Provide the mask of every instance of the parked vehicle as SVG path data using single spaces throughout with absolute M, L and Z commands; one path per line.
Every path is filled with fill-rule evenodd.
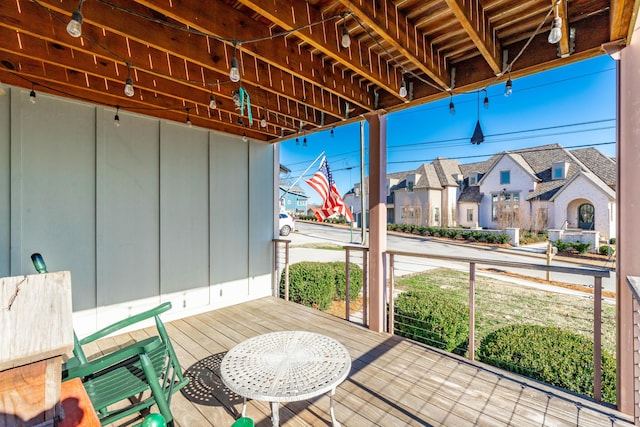
M 295 219 L 289 214 L 285 212 L 281 212 L 279 215 L 279 234 L 282 236 L 288 236 L 291 231 L 295 231 Z

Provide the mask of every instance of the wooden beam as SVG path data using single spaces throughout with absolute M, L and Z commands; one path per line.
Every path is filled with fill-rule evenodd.
M 296 31 L 295 35 L 303 42 L 308 44 L 333 60 L 337 61 L 343 67 L 366 78 L 380 88 L 394 95 L 400 100 L 405 101 L 398 94 L 402 77 L 400 72 L 391 59 L 377 54 L 366 46 L 359 43 L 352 43 L 351 47 L 347 49 L 341 47 L 341 36 L 338 26 L 333 22 L 326 22 Z M 297 1 L 290 2 L 290 7 L 275 8 L 273 0 L 239 0 L 239 2 L 284 29 L 289 30 L 305 25 L 320 22 L 325 18 L 321 13 L 307 2 Z
M 480 52 L 494 73 L 497 75 L 502 73 L 502 48 L 498 39 L 495 31 L 479 0 L 445 0 L 445 1 L 459 22 Z
M 560 57 L 565 57 L 571 55 L 570 48 L 570 29 L 568 17 L 567 5 L 565 0 L 551 0 L 551 2 L 554 6 L 557 2 L 557 14 L 562 20 L 562 25 L 561 29 L 562 33 L 562 37 L 558 44 L 558 52 Z
M 383 0 L 376 2 L 358 2 L 350 0 L 341 0 L 339 1 L 361 21 L 371 28 L 390 45 L 396 49 L 418 69 L 429 77 L 438 85 L 444 89 L 448 89 L 451 84 L 449 75 L 441 68 L 444 61 L 440 60 L 438 51 L 420 33 L 415 26 L 397 7 L 391 0 Z
M 340 73 L 336 73 L 318 57 L 299 50 L 298 46 L 283 36 L 268 38 L 271 34 L 265 26 L 259 25 L 257 21 L 248 21 L 246 15 L 218 0 L 203 2 L 199 0 L 184 0 L 177 4 L 159 0 L 138 0 L 137 3 L 192 28 L 207 34 L 212 34 L 228 40 L 229 45 L 232 33 L 241 43 L 236 47 L 241 51 L 312 85 L 322 85 L 336 97 L 336 103 L 341 98 L 369 112 L 373 107 L 373 99 L 365 87 L 357 85 Z M 268 73 L 256 74 L 257 83 L 269 79 Z M 251 43 L 242 43 L 243 40 L 261 40 Z M 126 7 L 131 8 L 127 2 Z
M 637 18 L 638 12 L 640 8 L 640 0 L 611 0 L 610 19 L 610 40 L 613 41 L 624 39 L 628 45 L 631 41 L 631 39 Z
M 53 38 L 66 37 L 66 42 L 76 45 L 78 49 L 91 49 L 109 55 L 115 59 L 125 60 L 142 67 L 150 62 L 150 58 L 155 58 L 154 66 L 170 77 L 181 79 L 192 78 L 193 74 L 185 73 L 188 64 L 192 63 L 205 70 L 217 72 L 217 76 L 223 76 L 222 83 L 228 83 L 228 63 L 231 59 L 232 49 L 224 43 L 202 37 L 193 37 L 184 32 L 177 31 L 170 37 L 166 37 L 164 26 L 133 15 L 127 15 L 127 19 L 117 18 L 113 15 L 112 9 L 99 2 L 90 2 L 91 10 L 86 10 L 83 25 L 83 37 L 79 39 L 69 38 L 64 30 L 64 25 L 54 21 L 49 16 L 41 17 Z M 243 82 L 249 85 L 253 84 L 276 95 L 281 95 L 288 98 L 289 102 L 303 104 L 309 109 L 323 110 L 327 114 L 341 119 L 344 114 L 338 98 L 317 87 L 313 88 L 299 79 L 294 78 L 280 70 L 275 70 L 268 64 L 248 58 L 245 62 L 240 55 L 244 78 Z M 74 7 L 71 0 L 61 0 L 61 3 L 69 3 L 62 8 L 48 0 L 39 1 L 57 13 L 68 13 L 65 7 Z M 40 30 L 40 26 L 33 23 L 33 14 L 28 14 L 29 28 Z M 167 66 L 174 56 L 184 65 L 176 67 Z M 204 85 L 211 83 L 202 80 L 200 72 L 194 77 Z M 42 14 L 42 9 L 31 5 L 32 12 Z M 316 95 L 303 98 L 300 94 L 311 91 Z M 23 15 L 30 3 L 21 6 Z M 106 49 L 101 49 L 93 44 L 94 40 Z M 313 122 L 308 118 L 300 118 L 306 122 Z M 258 78 L 261 74 L 270 78 Z M 289 115 L 296 115 L 289 110 Z M 298 108 L 293 111 L 303 111 Z

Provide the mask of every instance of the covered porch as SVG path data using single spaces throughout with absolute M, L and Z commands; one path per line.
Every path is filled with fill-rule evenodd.
M 239 415 L 243 399 L 225 390 L 216 371 L 224 354 L 239 342 L 257 335 L 274 331 L 302 329 L 327 335 L 345 345 L 352 359 L 352 368 L 349 376 L 336 390 L 335 410 L 338 421 L 345 426 L 435 426 L 440 425 L 473 426 L 517 425 L 522 427 L 535 426 L 623 426 L 632 424 L 632 418 L 608 407 L 532 380 L 385 333 L 378 333 L 314 309 L 270 297 L 260 299 L 169 322 L 167 326 L 180 361 L 191 381 L 187 387 L 175 395 L 171 407 L 178 426 L 229 426 Z M 280 418 L 282 426 L 330 426 L 329 397 L 325 395 L 311 400 L 281 404 Z M 257 426 L 270 426 L 270 408 L 267 402 L 250 401 L 246 414 L 255 420 Z M 143 330 L 102 341 L 93 350 L 98 352 L 144 337 L 153 330 Z

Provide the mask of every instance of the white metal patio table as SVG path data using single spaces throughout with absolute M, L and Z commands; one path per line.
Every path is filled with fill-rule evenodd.
M 261 400 L 271 402 L 273 427 L 279 426 L 279 403 L 306 400 L 330 392 L 330 413 L 333 427 L 340 427 L 334 413 L 334 398 L 336 387 L 345 380 L 351 370 L 351 359 L 345 347 L 334 339 L 320 334 L 303 331 L 281 331 L 261 335 L 248 339 L 235 346 L 224 356 L 220 367 L 221 379 L 228 388 L 244 398 L 242 416 L 245 416 L 246 404 L 247 399 Z

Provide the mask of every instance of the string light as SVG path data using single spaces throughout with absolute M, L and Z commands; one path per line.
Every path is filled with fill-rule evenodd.
M 217 108 L 217 105 L 215 97 L 212 93 L 210 96 L 209 103 L 209 108 L 213 110 Z
M 84 0 L 81 0 L 79 4 L 77 9 L 72 13 L 71 19 L 67 25 L 66 29 L 69 35 L 75 38 L 81 37 L 82 33 L 82 28 L 81 28 L 83 20 L 83 16 L 81 10 Z
M 133 81 L 131 77 L 131 68 L 129 63 L 127 61 L 127 66 L 128 76 L 125 84 L 124 91 L 125 95 L 129 97 L 133 97 L 135 93 L 133 83 Z
M 484 108 L 488 110 L 489 108 L 489 100 L 486 88 L 484 89 L 483 90 L 485 95 L 484 98 L 483 102 Z
M 404 98 L 407 96 L 407 92 L 406 83 L 403 76 L 400 87 L 399 92 L 399 96 L 403 98 Z
M 548 38 L 548 42 L 552 44 L 556 44 L 561 40 L 562 36 L 562 19 L 559 15 L 559 4 L 560 0 L 558 0 L 555 5 L 555 15 L 550 32 Z
M 300 138 L 296 137 L 295 142 L 296 142 L 296 146 L 299 146 L 299 139 Z
M 190 108 L 187 108 L 186 110 L 187 114 L 186 123 L 188 126 L 188 127 L 192 127 L 192 123 L 190 117 Z
M 454 94 L 450 93 L 450 98 L 449 109 L 450 115 L 455 116 L 456 112 L 455 107 L 453 100 L 453 95 Z
M 243 132 L 242 140 L 243 142 L 247 142 L 248 140 L 248 136 L 247 138 L 246 132 Z
M 32 84 L 32 88 L 30 92 L 30 102 L 33 104 L 37 103 L 36 102 L 36 93 Z
M 513 89 L 512 81 L 509 72 L 509 77 L 505 85 L 504 96 L 508 97 L 512 95 Z
M 114 117 L 114 125 L 117 127 L 121 126 L 120 125 L 119 111 L 120 107 L 118 105 L 116 108 L 116 113 Z
M 334 135 L 334 131 L 335 127 L 334 125 L 331 129 L 330 134 L 330 135 L 333 139 Z
M 267 122 L 266 117 L 267 116 L 263 115 L 260 122 L 260 126 L 263 128 L 266 128 L 267 126 Z
M 351 43 L 351 41 L 348 29 L 346 25 L 346 18 L 343 23 L 342 34 L 341 42 L 341 46 L 346 49 L 350 47 Z
M 233 42 L 234 51 L 234 55 L 232 59 L 231 64 L 229 75 L 229 77 L 232 82 L 236 82 L 240 81 L 240 77 L 241 78 L 239 69 L 238 60 L 236 56 L 237 41 Z
M 306 148 L 307 146 L 307 137 L 305 136 L 303 140 L 303 148 Z

